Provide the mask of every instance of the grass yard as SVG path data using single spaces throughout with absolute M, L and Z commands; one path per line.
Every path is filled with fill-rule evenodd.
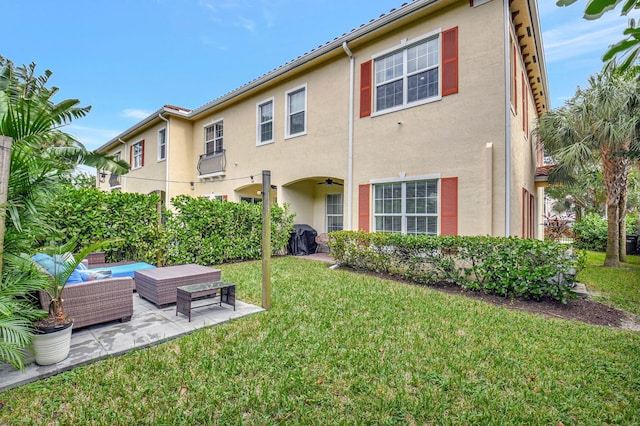
M 501 308 L 476 300 L 342 270 L 329 270 L 326 264 L 291 257 L 275 259 L 272 266 L 273 310 L 204 330 L 180 339 L 81 368 L 0 394 L 0 424 L 242 424 L 253 425 L 276 424 L 468 424 L 497 425 L 516 424 L 555 425 L 640 424 L 640 334 L 554 319 Z M 224 280 L 237 283 L 238 298 L 260 305 L 261 263 L 252 262 L 222 266 Z
M 606 268 L 602 266 L 604 262 L 605 254 L 598 252 L 587 252 L 587 264 L 584 270 L 578 276 L 578 281 L 585 284 L 589 290 L 596 290 L 602 294 L 594 299 L 606 304 L 617 307 L 640 316 L 640 256 L 627 256 L 627 263 L 621 265 L 621 268 L 617 269 Z

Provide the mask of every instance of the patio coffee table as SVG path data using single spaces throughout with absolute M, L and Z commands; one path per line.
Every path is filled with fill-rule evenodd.
M 159 307 L 163 307 L 177 302 L 177 287 L 193 284 L 220 281 L 221 270 L 205 266 L 194 264 L 188 264 L 186 265 L 180 265 L 135 271 L 135 278 L 136 288 L 139 296 L 150 301 Z
M 195 284 L 177 287 L 177 293 L 176 316 L 180 313 L 187 315 L 190 323 L 192 309 L 214 305 L 222 306 L 223 302 L 227 304 L 232 305 L 235 312 L 235 284 L 219 281 L 214 282 Z M 193 307 L 192 302 L 207 299 L 211 299 L 215 301 L 204 304 L 199 304 Z

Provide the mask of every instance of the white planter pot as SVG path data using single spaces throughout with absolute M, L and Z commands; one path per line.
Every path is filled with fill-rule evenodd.
M 44 333 L 34 335 L 32 339 L 32 346 L 35 356 L 36 363 L 40 365 L 51 365 L 66 359 L 70 350 L 72 323 L 69 323 L 66 327 Z

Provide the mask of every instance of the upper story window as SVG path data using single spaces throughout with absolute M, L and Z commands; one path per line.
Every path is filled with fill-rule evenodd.
M 439 73 L 440 60 L 439 43 L 439 35 L 437 34 L 419 40 L 401 49 L 386 53 L 374 60 L 375 90 L 375 107 L 376 111 L 398 108 L 427 101 L 434 98 L 438 98 L 440 94 Z
M 306 85 L 287 92 L 286 96 L 287 101 L 286 108 L 286 115 L 287 119 L 286 126 L 286 136 L 291 137 L 304 134 L 306 133 L 306 111 L 307 107 L 306 96 Z
M 164 129 L 160 129 L 158 132 L 158 161 L 165 160 L 166 158 L 166 128 Z
M 272 98 L 257 105 L 257 145 L 273 142 L 274 138 L 273 133 L 273 115 L 274 103 Z
M 213 155 L 217 154 L 222 153 L 223 149 L 223 121 L 221 120 L 209 126 L 205 126 L 205 151 L 206 155 Z
M 140 168 L 144 166 L 144 140 L 132 144 L 131 151 L 131 161 L 132 169 Z

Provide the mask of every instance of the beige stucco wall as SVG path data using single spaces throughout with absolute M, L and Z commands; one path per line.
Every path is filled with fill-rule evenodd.
M 441 10 L 421 12 L 420 19 L 396 25 L 396 29 L 364 44 L 356 43 L 350 46 L 355 57 L 355 78 L 354 82 L 352 216 L 345 219 L 345 228 L 358 229 L 358 185 L 381 179 L 422 176 L 458 177 L 458 233 L 462 235 L 505 235 L 505 132 L 507 84 L 505 78 L 504 26 L 503 3 L 495 0 L 471 9 L 468 1 L 457 1 L 453 6 L 441 7 L 445 2 L 435 4 Z M 284 76 L 209 110 L 191 121 L 169 113 L 168 162 L 157 163 L 157 129 L 167 124 L 158 118 L 148 129 L 126 138 L 128 143 L 144 138 L 147 142 L 145 153 L 145 168 L 131 172 L 131 176 L 150 180 L 131 180 L 131 186 L 122 189 L 146 193 L 158 189 L 166 191 L 168 199 L 180 193 L 196 196 L 226 195 L 230 201 L 239 201 L 240 196 L 258 196 L 262 170 L 270 170 L 278 203 L 291 203 L 297 215 L 294 222 L 310 224 L 320 232 L 326 231 L 326 193 L 344 190 L 345 216 L 348 210 L 347 175 L 349 130 L 349 58 L 343 51 L 326 55 L 324 62 L 304 66 L 302 72 L 292 76 Z M 359 118 L 360 64 L 388 49 L 400 46 L 403 41 L 458 26 L 459 92 L 421 106 Z M 518 114 L 510 116 L 511 158 L 512 162 L 511 235 L 519 235 L 521 228 L 521 188 L 525 187 L 534 194 L 533 170 L 535 159 L 532 142 L 522 133 L 520 107 Z M 199 178 L 197 168 L 199 156 L 205 152 L 204 127 L 223 119 L 226 156 L 226 172 L 216 177 Z M 286 92 L 304 86 L 307 92 L 306 135 L 285 138 Z M 257 147 L 257 104 L 269 99 L 274 101 L 274 142 Z M 345 183 L 344 187 L 319 185 L 327 176 Z M 535 105 L 529 95 L 530 130 L 535 119 Z M 523 66 L 519 57 L 519 70 Z
M 364 62 L 377 53 L 400 44 L 403 38 L 411 39 L 433 31 L 458 26 L 459 68 L 459 92 L 428 104 L 395 112 L 355 120 L 356 138 L 354 148 L 356 163 L 354 170 L 354 199 L 357 203 L 357 184 L 367 183 L 372 179 L 396 178 L 403 174 L 407 176 L 436 175 L 443 177 L 458 177 L 458 207 L 459 211 L 458 230 L 462 235 L 491 233 L 486 215 L 491 213 L 484 207 L 491 203 L 494 216 L 494 233 L 503 228 L 500 217 L 504 209 L 504 70 L 503 50 L 495 46 L 503 46 L 503 25 L 501 21 L 502 11 L 500 2 L 491 2 L 477 8 L 469 8 L 468 3 L 458 3 L 457 7 L 448 9 L 414 26 L 404 28 L 390 36 L 357 52 L 358 63 Z M 487 142 L 493 144 L 491 157 L 493 165 L 493 194 L 487 192 L 486 185 Z M 353 208 L 352 220 L 357 223 L 357 204 Z
M 523 236 L 523 212 L 522 189 L 526 189 L 528 193 L 534 195 L 536 204 L 539 202 L 538 192 L 535 187 L 536 149 L 536 139 L 531 133 L 534 128 L 537 117 L 536 107 L 531 92 L 531 88 L 526 73 L 523 57 L 519 55 L 516 62 L 517 72 L 517 110 L 510 109 L 511 125 L 511 156 L 513 165 L 511 174 L 512 178 L 511 205 L 511 236 Z M 528 105 L 525 111 L 523 107 L 522 90 L 522 75 L 525 71 L 525 101 Z M 528 120 L 528 126 L 523 130 L 523 119 Z M 511 37 L 515 38 L 513 31 Z M 538 215 L 537 210 L 533 215 Z M 534 232 L 538 232 L 537 227 Z
M 169 125 L 168 160 L 168 166 L 169 170 L 166 187 L 168 205 L 171 198 L 179 194 L 187 194 L 195 197 L 198 188 L 196 176 L 197 172 L 196 168 L 199 151 L 193 142 L 193 127 L 192 123 L 179 117 L 171 116 Z M 189 182 L 195 182 L 193 191 Z
M 165 191 L 166 169 L 165 160 L 158 161 L 158 130 L 165 127 L 165 123 L 162 122 L 146 128 L 123 139 L 124 143 L 120 143 L 107 152 L 112 156 L 120 151 L 120 158 L 132 164 L 131 151 L 131 146 L 139 142 L 144 140 L 144 166 L 137 169 L 131 169 L 127 174 L 120 177 L 122 189 L 120 190 L 127 192 L 136 192 L 147 194 L 156 191 Z M 106 181 L 100 184 L 100 188 L 106 190 L 110 189 L 108 175 Z

